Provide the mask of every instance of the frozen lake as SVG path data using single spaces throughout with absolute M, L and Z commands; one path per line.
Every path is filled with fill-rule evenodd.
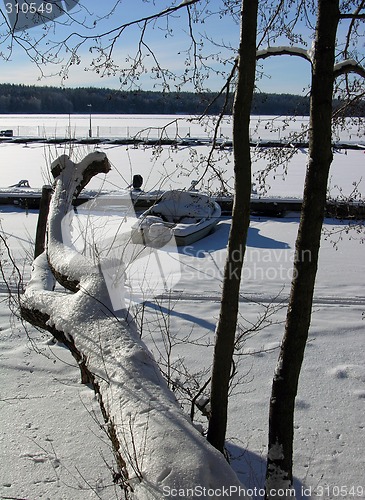
M 198 116 L 193 117 L 176 115 L 118 115 L 96 114 L 90 114 L 38 115 L 0 114 L 0 130 L 13 130 L 14 136 L 38 137 L 47 138 L 82 138 L 89 137 L 90 129 L 92 137 L 115 137 L 124 138 L 133 137 L 142 131 L 142 137 L 159 137 L 161 133 L 167 138 L 181 138 L 190 137 L 208 138 L 213 136 L 216 121 L 216 117 L 206 117 L 200 120 Z M 303 133 L 303 140 L 307 139 L 304 131 L 308 130 L 309 117 L 305 116 L 289 117 L 265 116 L 251 116 L 251 139 L 255 142 L 262 140 L 281 140 L 293 133 Z M 359 122 L 355 121 L 344 130 L 344 126 L 334 128 L 334 136 L 336 141 L 356 142 L 364 141 L 364 135 L 363 128 Z M 232 120 L 231 116 L 225 116 L 218 128 L 218 138 L 232 140 Z
M 193 180 L 201 179 L 198 187 L 214 191 L 221 190 L 222 186 L 213 170 L 209 168 L 202 179 L 206 168 L 206 158 L 210 150 L 208 145 L 189 147 L 162 147 L 158 149 L 148 146 L 133 146 L 105 144 L 96 145 L 80 145 L 72 144 L 52 145 L 40 143 L 14 144 L 2 142 L 0 146 L 1 159 L 0 174 L 0 187 L 6 187 L 16 183 L 21 179 L 28 179 L 31 186 L 37 188 L 50 181 L 49 166 L 54 159 L 63 154 L 69 155 L 74 161 L 78 161 L 88 153 L 97 149 L 106 152 L 112 165 L 112 170 L 107 176 L 92 180 L 90 187 L 94 189 L 121 190 L 131 183 L 133 174 L 139 173 L 144 177 L 144 190 L 179 188 L 188 188 Z M 214 126 L 214 118 L 202 122 L 190 121 L 188 117 L 159 115 L 92 115 L 92 134 L 107 137 L 132 137 L 141 131 L 142 136 L 156 137 L 162 132 L 169 137 L 212 137 Z M 31 137 L 87 137 L 90 124 L 90 115 L 0 115 L 0 130 L 13 130 L 15 135 L 25 135 Z M 263 186 L 257 186 L 261 195 L 301 197 L 307 158 L 307 150 L 286 150 L 280 166 L 269 173 Z M 339 150 L 334 156 L 329 187 L 332 196 L 338 196 L 340 184 L 345 195 L 350 194 L 358 182 L 360 191 L 363 185 L 363 167 L 365 158 L 362 150 Z M 282 139 L 295 132 L 300 132 L 308 126 L 308 117 L 300 117 L 287 121 L 283 118 L 267 117 L 252 117 L 252 138 L 257 141 Z M 227 149 L 215 151 L 213 157 L 215 171 L 220 173 L 226 184 L 225 189 L 233 190 L 233 173 L 232 152 Z M 264 154 L 266 150 L 258 146 L 252 149 L 254 180 L 258 185 L 258 180 L 271 161 Z M 364 142 L 364 134 L 354 126 L 338 135 L 341 141 Z M 219 137 L 231 139 L 231 120 L 226 116 L 219 130 Z

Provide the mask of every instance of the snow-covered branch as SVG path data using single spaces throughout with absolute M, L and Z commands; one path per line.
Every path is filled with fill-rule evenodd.
M 365 13 L 363 13 L 357 12 L 359 13 L 354 12 L 356 13 L 344 13 L 340 14 L 340 18 L 342 19 L 361 20 L 365 20 Z
M 352 59 L 348 59 L 338 63 L 334 66 L 334 77 L 336 78 L 344 74 L 353 73 L 354 73 L 358 75 L 363 78 L 365 78 L 365 68 L 363 67 L 356 61 Z
M 51 200 L 48 222 L 48 240 L 47 255 L 50 266 L 57 280 L 66 288 L 72 291 L 76 291 L 82 277 L 99 272 L 91 262 L 74 249 L 71 243 L 71 229 L 73 209 L 72 202 L 95 174 L 106 173 L 111 169 L 105 154 L 100 152 L 95 152 L 88 155 L 78 164 L 73 163 L 68 156 L 63 155 L 52 163 L 51 170 L 55 180 L 54 187 L 54 193 Z
M 283 46 L 276 47 L 270 47 L 257 51 L 256 56 L 257 60 L 264 59 L 268 58 L 272 56 L 279 56 L 286 55 L 297 56 L 305 59 L 311 63 L 313 62 L 313 48 L 307 50 L 299 47 Z M 356 61 L 352 59 L 348 59 L 338 63 L 334 65 L 334 77 L 336 78 L 341 75 L 351 73 L 355 73 L 364 78 L 365 78 L 365 68 L 363 67 Z
M 312 50 L 307 50 L 300 47 L 286 46 L 279 46 L 277 47 L 269 47 L 265 49 L 260 50 L 256 52 L 256 56 L 257 60 L 264 59 L 273 56 L 279 56 L 284 55 L 297 56 L 305 59 L 310 62 L 312 62 Z

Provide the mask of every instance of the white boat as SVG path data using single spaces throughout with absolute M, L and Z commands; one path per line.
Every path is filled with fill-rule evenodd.
M 174 238 L 177 246 L 183 246 L 190 245 L 206 236 L 214 229 L 221 215 L 221 209 L 219 205 L 207 195 L 194 191 L 185 191 L 174 190 L 165 192 L 159 201 L 142 214 L 132 228 L 132 240 L 136 243 L 141 243 L 149 246 L 160 247 L 164 246 Z

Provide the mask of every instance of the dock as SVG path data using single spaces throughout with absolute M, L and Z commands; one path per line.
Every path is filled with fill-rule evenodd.
M 221 137 L 214 139 L 208 136 L 186 137 L 175 136 L 171 137 L 166 136 L 154 137 L 147 135 L 136 134 L 135 136 L 121 137 L 76 137 L 72 138 L 60 137 L 16 136 L 9 134 L 0 134 L 0 144 L 28 144 L 39 143 L 51 145 L 58 144 L 101 145 L 152 146 L 182 146 L 186 147 L 207 146 L 214 147 L 218 149 L 231 149 L 233 146 L 233 141 L 227 137 Z M 290 141 L 284 138 L 280 140 L 257 139 L 251 139 L 250 146 L 253 148 L 287 148 L 308 149 L 308 141 Z M 338 141 L 332 145 L 334 150 L 365 150 L 365 142 L 354 142 Z M 4 132 L 12 132 L 10 131 L 1 131 Z
M 135 211 L 139 213 L 150 207 L 158 201 L 164 192 L 147 192 L 141 191 L 119 192 L 106 191 L 102 192 L 88 191 L 85 190 L 76 201 L 76 205 L 80 205 L 94 199 L 102 200 L 103 206 L 116 208 L 125 206 L 126 202 L 134 206 Z M 250 211 L 252 215 L 271 217 L 281 217 L 292 214 L 299 214 L 302 206 L 302 200 L 298 198 L 262 197 L 252 196 L 251 201 Z M 14 206 L 26 210 L 35 209 L 39 209 L 41 198 L 42 189 L 30 188 L 4 188 L 0 190 L 0 206 Z M 365 203 L 359 202 L 328 200 L 326 204 L 325 216 L 341 219 L 350 219 L 361 220 L 365 219 Z M 233 195 L 226 195 L 222 196 L 211 196 L 221 207 L 222 211 L 222 215 L 228 216 L 232 214 L 233 200 Z

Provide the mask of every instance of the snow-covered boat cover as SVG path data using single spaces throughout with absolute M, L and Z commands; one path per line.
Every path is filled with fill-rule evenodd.
M 172 190 L 165 193 L 157 204 L 150 210 L 150 214 L 160 215 L 168 222 L 174 223 L 183 222 L 183 218 L 188 218 L 197 220 L 211 217 L 215 210 L 215 204 L 209 196 L 198 192 Z

